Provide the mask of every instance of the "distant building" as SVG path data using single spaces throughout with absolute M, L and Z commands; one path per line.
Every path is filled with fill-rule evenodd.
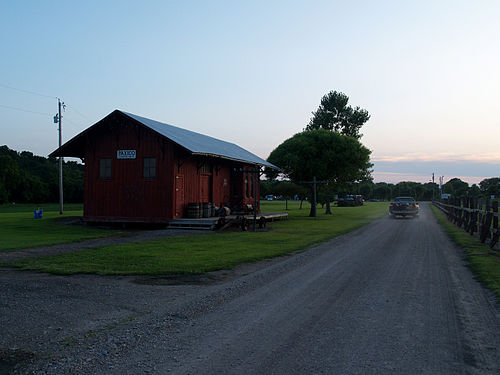
M 84 222 L 136 222 L 167 223 L 170 219 L 187 217 L 188 203 L 213 203 L 218 206 L 226 205 L 237 211 L 254 202 L 254 197 L 259 197 L 260 186 L 258 177 L 255 185 L 252 171 L 265 167 L 277 168 L 271 164 L 237 145 L 187 130 L 121 111 L 116 110 L 52 152 L 50 156 L 78 157 L 85 163 Z

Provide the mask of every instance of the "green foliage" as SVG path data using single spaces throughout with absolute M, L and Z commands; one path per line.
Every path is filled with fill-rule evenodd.
M 500 178 L 496 177 L 497 178 L 491 178 L 480 181 L 479 188 L 484 197 L 491 197 L 493 194 L 496 198 L 500 197 Z
M 162 239 L 146 242 L 125 244 L 37 259 L 29 259 L 9 264 L 20 268 L 60 274 L 89 273 L 108 274 L 194 274 L 223 269 L 230 269 L 243 262 L 251 262 L 304 250 L 309 246 L 325 241 L 358 228 L 377 218 L 387 214 L 387 203 L 372 203 L 359 207 L 335 208 L 334 215 L 323 215 L 316 219 L 306 216 L 303 210 L 298 209 L 298 202 L 290 202 L 289 220 L 270 224 L 271 230 L 256 232 L 226 232 Z M 285 202 L 262 202 L 263 210 L 275 212 L 284 209 Z
M 349 99 L 347 95 L 343 93 L 335 91 L 331 91 L 322 97 L 319 107 L 316 112 L 312 112 L 313 116 L 305 130 L 312 130 L 323 129 L 336 132 L 359 139 L 362 136 L 359 132 L 360 129 L 370 118 L 369 112 L 359 107 L 352 108 L 348 103 Z
M 369 176 L 371 164 L 369 158 L 371 152 L 356 139 L 322 129 L 298 133 L 284 142 L 271 152 L 268 161 L 281 168 L 281 172 L 293 182 L 310 181 L 314 176 L 319 180 L 328 180 L 335 184 L 340 184 L 364 179 Z
M 482 194 L 480 189 L 477 184 L 473 184 L 469 189 L 468 192 L 468 196 L 473 198 L 477 198 L 481 197 Z
M 458 178 L 454 178 L 449 181 L 443 185 L 443 192 L 451 194 L 453 198 L 463 198 L 467 197 L 469 188 L 469 185 L 465 182 L 461 180 Z
M 327 180 L 330 185 L 337 186 L 369 178 L 371 165 L 369 158 L 371 151 L 362 145 L 357 139 L 334 132 L 322 129 L 305 131 L 295 135 L 281 144 L 270 154 L 268 161 L 279 167 L 282 174 L 293 182 L 299 184 L 307 184 L 309 188 L 313 188 L 311 181 L 315 177 L 317 181 Z M 334 197 L 325 195 L 332 192 L 332 186 L 322 186 L 318 190 L 324 193 L 322 199 L 329 201 Z M 310 216 L 316 216 L 316 208 L 313 204 Z
M 371 195 L 369 196 L 365 196 L 366 199 L 370 199 L 389 200 L 392 196 L 392 188 L 390 184 L 386 183 L 375 183 L 377 184 L 373 184 L 373 188 L 371 191 Z
M 34 155 L 30 152 L 24 151 L 20 153 L 10 149 L 5 145 L 0 147 L 0 204 L 10 202 L 23 203 L 34 202 L 56 202 L 59 198 L 58 161 L 54 158 L 46 158 Z M 63 174 L 64 198 L 65 202 L 83 202 L 84 176 L 84 166 L 75 162 L 65 162 L 63 166 Z
M 78 221 L 78 217 L 82 216 L 82 205 L 69 204 L 65 206 L 65 214 L 59 215 L 59 207 L 57 204 L 45 205 L 40 206 L 43 210 L 43 219 L 33 219 L 33 210 L 39 207 L 30 204 L 0 205 L 0 251 L 19 249 L 42 246 L 81 241 L 85 239 L 103 237 L 119 234 L 122 232 L 115 230 L 107 230 L 93 227 L 78 225 L 63 224 L 69 220 Z

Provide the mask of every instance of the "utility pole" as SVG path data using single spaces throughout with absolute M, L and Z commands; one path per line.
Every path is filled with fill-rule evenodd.
M 442 198 L 443 190 L 444 179 L 444 176 L 440 176 L 439 179 L 440 183 L 439 181 L 439 195 L 440 193 L 439 200 L 443 199 Z
M 59 149 L 62 144 L 62 111 L 65 107 L 65 105 L 58 97 L 58 113 L 54 118 L 54 123 L 58 123 L 59 127 L 58 126 L 59 138 Z M 60 214 L 63 214 L 63 173 L 62 169 L 63 165 L 63 159 L 60 155 L 59 160 L 59 200 Z
M 318 181 L 314 175 L 312 181 L 302 181 L 299 183 L 306 184 L 312 184 L 312 193 L 313 195 L 311 205 L 311 212 L 309 216 L 312 217 L 317 217 L 317 212 L 316 208 L 317 202 L 317 194 L 316 192 L 317 188 L 317 184 L 328 184 L 327 180 L 322 181 Z
M 434 201 L 435 197 L 435 185 L 434 187 L 435 181 L 435 175 L 436 174 L 432 173 L 432 201 Z

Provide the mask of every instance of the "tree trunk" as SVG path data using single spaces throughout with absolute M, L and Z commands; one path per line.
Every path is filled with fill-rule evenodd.
M 315 182 L 314 183 L 312 189 L 313 195 L 312 193 L 313 198 L 311 202 L 311 208 L 310 212 L 309 217 L 317 217 L 316 206 L 317 205 L 316 198 Z M 314 176 L 314 182 L 315 180 L 315 178 Z
M 330 201 L 329 199 L 326 204 L 326 209 L 325 214 L 329 214 L 330 215 L 332 214 L 331 210 L 331 206 Z
M 300 204 L 299 209 L 302 209 L 303 201 L 303 200 L 302 198 Z
M 313 201 L 312 203 L 311 201 L 311 207 L 309 217 L 317 217 L 316 212 L 316 206 Z
M 286 205 L 286 210 L 288 210 L 288 199 L 287 198 L 285 199 Z

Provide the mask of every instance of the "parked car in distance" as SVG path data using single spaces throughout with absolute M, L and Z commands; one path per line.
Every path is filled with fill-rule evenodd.
M 274 199 L 273 195 L 266 195 L 266 200 L 271 201 Z
M 400 216 L 404 217 L 409 216 L 414 217 L 418 216 L 419 212 L 419 206 L 415 199 L 411 197 L 396 197 L 389 207 L 389 212 L 392 217 Z
M 344 198 L 339 198 L 337 201 L 337 205 L 340 207 L 348 207 L 359 206 L 363 205 L 363 197 L 360 195 L 346 195 L 346 197 Z

